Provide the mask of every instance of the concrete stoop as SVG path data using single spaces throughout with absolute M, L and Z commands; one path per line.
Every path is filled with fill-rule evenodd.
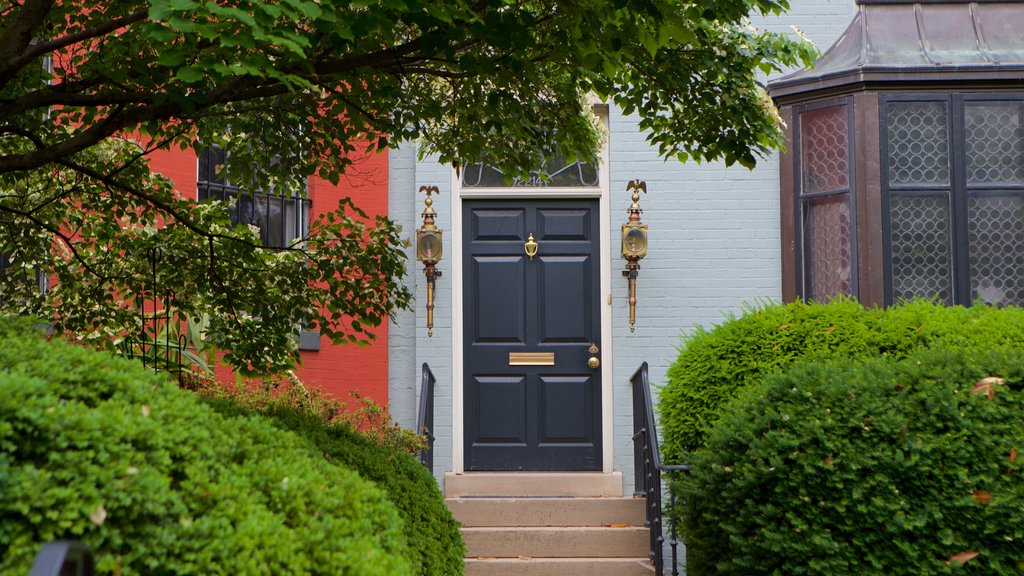
M 467 547 L 466 576 L 651 576 L 654 569 L 648 560 L 649 532 L 644 526 L 644 499 L 608 496 L 613 490 L 595 484 L 595 478 L 566 484 L 551 476 L 548 482 L 538 481 L 535 477 L 519 475 L 518 488 L 512 487 L 512 480 L 492 475 L 498 482 L 487 483 L 481 476 L 459 478 L 450 491 L 446 481 L 446 493 L 456 492 L 459 496 L 446 498 L 446 503 L 463 527 L 462 532 Z M 581 491 L 586 495 L 566 495 Z M 528 493 L 532 490 L 539 491 L 540 495 Z M 482 497 L 467 494 L 488 494 Z
M 654 568 L 647 559 L 625 558 L 587 558 L 533 559 L 527 560 L 500 558 L 490 559 L 475 559 L 467 558 L 465 565 L 465 576 L 637 576 L 653 576 Z

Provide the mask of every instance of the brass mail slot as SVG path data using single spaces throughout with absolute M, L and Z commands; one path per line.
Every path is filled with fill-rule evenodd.
M 509 352 L 509 366 L 550 366 L 555 364 L 555 356 L 553 352 Z

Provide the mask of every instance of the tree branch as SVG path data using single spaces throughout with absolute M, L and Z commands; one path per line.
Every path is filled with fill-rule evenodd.
M 26 65 L 47 54 L 81 42 L 108 34 L 118 29 L 146 19 L 149 9 L 140 9 L 125 16 L 111 20 L 94 27 L 39 43 L 31 47 L 19 56 L 9 55 L 6 59 L 0 51 L 0 62 L 4 63 L 0 68 L 0 86 L 2 86 Z M 4 42 L 0 38 L 0 43 Z
M 0 36 L 0 86 L 4 86 L 9 78 L 14 75 L 10 72 L 13 62 L 17 60 L 17 55 L 25 50 L 31 43 L 36 33 L 37 29 L 41 26 L 54 3 L 54 0 L 26 0 L 19 11 L 18 10 Z M 13 67 L 14 74 L 25 64 Z
M 15 209 L 9 206 L 0 205 L 0 211 L 19 216 L 28 220 L 37 226 L 53 235 L 62 241 L 67 247 L 76 261 L 80 263 L 84 269 L 97 278 L 102 281 L 106 281 L 112 278 L 101 273 L 94 268 L 90 264 L 77 250 L 71 237 L 64 232 L 59 226 L 54 226 L 45 221 L 38 218 L 30 212 Z

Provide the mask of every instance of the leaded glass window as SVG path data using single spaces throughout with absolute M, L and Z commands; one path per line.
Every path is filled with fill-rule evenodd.
M 894 96 L 883 104 L 885 155 L 888 179 L 883 184 L 888 204 L 888 301 L 894 302 L 920 297 L 931 298 L 949 304 L 969 304 L 979 298 L 986 303 L 1024 305 L 1024 101 L 1016 97 L 951 94 L 915 98 Z
M 970 287 L 972 296 L 991 304 L 1024 304 L 1024 195 L 1014 195 L 973 196 L 968 199 L 968 235 Z
M 291 246 L 299 239 L 304 238 L 308 230 L 308 201 L 295 192 L 279 192 L 249 191 L 225 179 L 223 167 L 230 157 L 222 148 L 212 147 L 204 150 L 199 158 L 198 177 L 198 197 L 200 201 L 212 198 L 228 203 L 232 223 L 258 226 L 264 246 L 278 248 Z
M 963 104 L 966 174 L 967 269 L 971 298 L 979 298 L 989 304 L 1024 305 L 1024 102 L 999 100 L 968 100 Z
M 1022 130 L 1022 102 L 996 102 L 966 102 L 964 108 L 966 160 L 967 166 L 967 181 L 969 185 L 1006 183 L 1017 184 L 1024 182 L 1024 130 Z
M 889 210 L 890 279 L 893 301 L 925 297 L 951 304 L 954 298 L 951 203 L 950 154 L 948 122 L 950 117 L 946 101 L 889 102 L 886 116 L 888 181 L 890 195 Z
M 895 195 L 890 199 L 891 222 L 891 274 L 892 290 L 895 300 L 908 300 L 918 296 L 926 296 L 950 305 L 953 301 L 952 244 L 949 203 L 946 195 L 918 194 Z
M 598 165 L 582 162 L 568 162 L 562 157 L 557 157 L 548 161 L 543 168 L 534 172 L 527 178 L 513 177 L 507 180 L 505 174 L 493 166 L 478 163 L 465 166 L 462 171 L 462 186 L 467 188 L 550 187 L 593 188 L 600 185 Z
M 800 237 L 803 269 L 800 275 L 802 280 L 801 295 L 809 300 L 826 301 L 839 294 L 856 294 L 851 185 L 851 155 L 849 104 L 844 102 L 802 111 L 798 117 L 799 133 L 798 176 L 798 205 L 801 215 Z

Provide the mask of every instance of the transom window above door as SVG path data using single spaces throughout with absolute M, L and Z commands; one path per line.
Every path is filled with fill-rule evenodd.
M 505 174 L 495 167 L 480 163 L 470 164 L 464 167 L 461 172 L 462 188 L 498 188 L 521 187 L 537 188 L 548 187 L 581 188 L 597 188 L 600 184 L 599 170 L 597 165 L 583 162 L 569 162 L 563 157 L 556 157 L 549 160 L 542 169 L 535 171 L 527 178 L 516 177 L 506 178 Z

